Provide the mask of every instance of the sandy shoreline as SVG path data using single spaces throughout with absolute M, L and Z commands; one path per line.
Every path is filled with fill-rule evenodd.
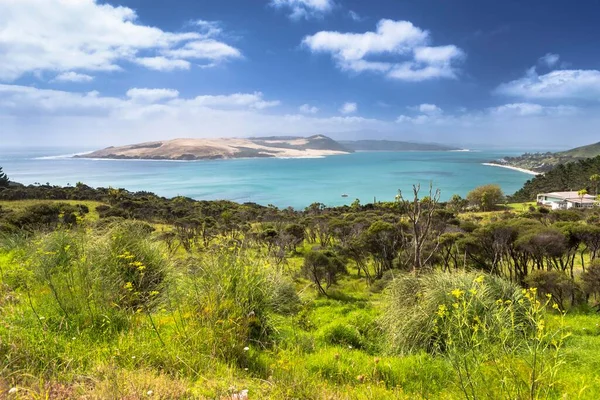
M 499 164 L 489 163 L 482 163 L 482 165 L 489 166 L 504 168 L 513 170 L 528 174 L 537 176 L 538 175 L 542 175 L 542 173 L 540 173 L 522 168 Z

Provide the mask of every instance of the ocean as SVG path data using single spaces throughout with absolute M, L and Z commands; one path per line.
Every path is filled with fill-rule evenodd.
M 464 197 L 472 188 L 488 183 L 500 185 L 506 194 L 513 193 L 533 176 L 524 173 L 503 168 L 482 165 L 484 162 L 522 153 L 513 151 L 427 152 L 362 152 L 346 155 L 307 159 L 247 159 L 181 162 L 174 161 L 102 160 L 75 159 L 65 156 L 91 149 L 56 148 L 4 149 L 0 150 L 0 165 L 13 181 L 29 184 L 75 185 L 78 181 L 96 187 L 124 188 L 131 191 L 150 191 L 162 196 L 171 197 L 180 195 L 203 200 L 225 199 L 240 202 L 249 202 L 301 209 L 316 201 L 331 206 L 350 204 L 357 198 L 363 203 L 393 200 L 399 189 L 407 196 L 411 195 L 412 184 L 420 183 L 426 193 L 430 182 L 442 192 L 442 200 L 450 199 L 454 193 Z

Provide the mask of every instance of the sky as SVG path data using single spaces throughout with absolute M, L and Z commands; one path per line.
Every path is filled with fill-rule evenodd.
M 598 1 L 534 0 L 523 1 L 433 0 L 0 0 L 0 144 L 25 146 L 62 145 L 106 146 L 183 137 L 230 137 L 325 134 L 337 139 L 384 139 L 447 143 L 466 147 L 533 148 L 566 148 L 600 141 L 600 33 Z

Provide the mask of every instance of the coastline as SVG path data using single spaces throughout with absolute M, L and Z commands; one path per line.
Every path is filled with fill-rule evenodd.
M 522 168 L 506 165 L 491 163 L 482 163 L 482 165 L 486 166 L 490 166 L 504 168 L 509 169 L 520 172 L 535 176 L 542 175 L 542 173 L 540 173 L 530 170 Z

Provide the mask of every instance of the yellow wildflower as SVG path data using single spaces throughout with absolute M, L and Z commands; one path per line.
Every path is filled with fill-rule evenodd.
M 464 291 L 459 289 L 453 289 L 455 290 L 451 291 L 451 295 L 458 299 L 459 298 L 464 294 Z

